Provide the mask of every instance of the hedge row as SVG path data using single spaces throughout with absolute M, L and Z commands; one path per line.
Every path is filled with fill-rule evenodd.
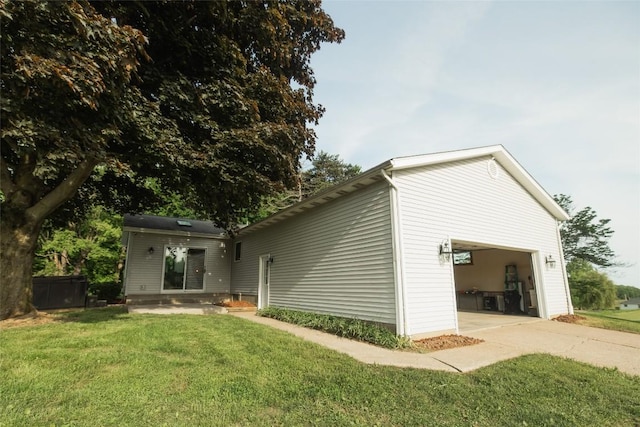
M 273 318 L 282 321 L 325 332 L 334 334 L 338 336 L 366 342 L 386 348 L 398 349 L 411 347 L 412 344 L 409 338 L 398 336 L 384 327 L 365 321 L 353 318 L 347 318 L 299 311 L 274 307 L 268 307 L 258 311 L 257 314 L 264 317 Z

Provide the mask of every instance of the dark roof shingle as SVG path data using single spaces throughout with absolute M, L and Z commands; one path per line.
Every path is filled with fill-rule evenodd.
M 211 221 L 204 221 L 185 218 L 176 218 L 148 215 L 138 215 L 124 214 L 124 227 L 138 228 L 159 230 L 178 231 L 188 233 L 208 234 L 218 236 L 222 235 L 227 236 L 226 230 L 215 226 Z

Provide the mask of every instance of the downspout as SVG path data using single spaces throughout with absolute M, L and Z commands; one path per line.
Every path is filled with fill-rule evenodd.
M 383 177 L 389 184 L 391 188 L 391 211 L 392 219 L 391 223 L 392 227 L 392 241 L 393 259 L 395 278 L 395 286 L 397 303 L 396 306 L 397 311 L 396 320 L 399 326 L 398 331 L 398 335 L 407 336 L 408 328 L 407 323 L 405 302 L 406 300 L 406 293 L 404 285 L 404 269 L 402 253 L 401 234 L 401 226 L 398 195 L 398 189 L 392 179 L 387 173 L 384 168 L 379 171 Z
M 562 270 L 562 275 L 565 287 L 566 298 L 567 302 L 567 306 L 569 314 L 574 314 L 573 305 L 572 305 L 570 289 L 568 282 L 566 267 L 563 250 L 560 229 L 560 221 L 556 221 L 556 228 L 557 240 L 559 248 L 560 258 L 559 262 Z

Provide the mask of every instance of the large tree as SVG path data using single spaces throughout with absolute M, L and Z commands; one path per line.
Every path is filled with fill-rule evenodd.
M 314 153 L 315 133 L 306 125 L 317 122 L 324 110 L 312 101 L 315 79 L 308 62 L 322 42 L 340 42 L 345 35 L 321 9 L 320 0 L 235 2 L 88 2 L 0 1 L 2 116 L 0 182 L 2 193 L 0 244 L 0 268 L 3 279 L 0 294 L 0 319 L 30 311 L 32 262 L 37 238 L 44 221 L 65 206 L 81 206 L 105 200 L 119 210 L 140 208 L 140 201 L 154 198 L 148 187 L 150 177 L 160 190 L 178 192 L 195 208 L 223 227 L 231 228 L 238 216 L 258 203 L 263 195 L 294 185 L 301 157 Z M 82 187 L 88 180 L 93 187 L 89 192 Z M 97 171 L 99 179 L 90 178 Z
M 596 309 L 611 308 L 615 301 L 615 286 L 605 273 L 598 271 L 596 267 L 605 268 L 614 265 L 615 254 L 607 242 L 614 232 L 608 225 L 611 219 L 598 219 L 597 214 L 591 207 L 586 207 L 576 212 L 571 197 L 561 194 L 553 196 L 557 203 L 570 215 L 570 219 L 561 225 L 560 231 L 564 255 L 567 265 L 568 280 L 574 306 L 583 309 Z
M 614 232 L 608 225 L 611 219 L 597 219 L 597 213 L 590 207 L 586 207 L 576 212 L 571 197 L 563 194 L 553 196 L 555 201 L 570 215 L 570 219 L 562 224 L 560 230 L 565 260 L 569 263 L 575 260 L 583 260 L 597 267 L 605 268 L 614 265 L 615 252 L 609 247 L 608 241 Z

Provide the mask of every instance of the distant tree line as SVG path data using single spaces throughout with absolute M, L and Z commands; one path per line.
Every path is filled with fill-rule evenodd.
M 616 295 L 619 300 L 627 300 L 633 298 L 640 298 L 640 288 L 632 286 L 620 285 L 616 285 Z

